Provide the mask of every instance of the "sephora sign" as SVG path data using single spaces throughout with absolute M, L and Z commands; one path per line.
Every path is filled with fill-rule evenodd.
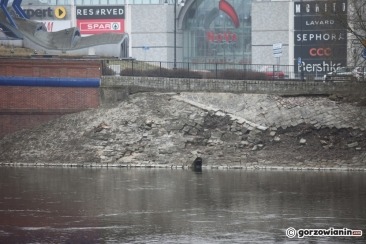
M 347 16 L 347 0 L 319 1 L 297 1 L 294 5 L 295 30 L 294 61 L 297 74 L 303 69 L 304 73 L 323 73 L 335 70 L 338 66 L 345 66 L 347 62 L 347 30 L 340 24 L 340 20 L 346 20 Z M 301 57 L 301 63 L 297 62 Z

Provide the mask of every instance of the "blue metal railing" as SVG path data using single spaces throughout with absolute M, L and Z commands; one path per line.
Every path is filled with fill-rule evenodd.
M 100 79 L 94 78 L 80 78 L 58 77 L 16 77 L 0 76 L 0 86 L 25 86 L 48 87 L 100 87 Z

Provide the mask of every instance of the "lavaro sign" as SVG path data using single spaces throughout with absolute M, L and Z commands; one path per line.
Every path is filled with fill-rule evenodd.
M 321 1 L 295 1 L 294 6 L 295 29 L 294 62 L 298 74 L 302 70 L 306 73 L 325 73 L 336 69 L 337 67 L 346 65 L 347 61 L 347 30 L 340 24 L 342 20 L 346 20 L 347 16 L 347 0 Z M 297 63 L 300 57 L 302 63 Z
M 113 33 L 124 33 L 125 10 L 124 6 L 80 6 L 76 8 L 76 13 L 77 25 L 82 35 L 83 34 L 90 34 Z

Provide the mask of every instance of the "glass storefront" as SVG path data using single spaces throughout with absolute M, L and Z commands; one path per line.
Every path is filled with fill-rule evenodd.
M 183 27 L 184 31 L 184 47 L 183 49 L 184 61 L 188 62 L 203 63 L 234 63 L 247 64 L 251 63 L 251 4 L 252 0 L 196 0 L 190 7 L 187 12 Z

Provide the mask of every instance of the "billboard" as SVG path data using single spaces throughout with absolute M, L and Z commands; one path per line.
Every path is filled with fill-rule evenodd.
M 347 0 L 320 0 L 318 1 L 297 1 L 294 5 L 294 25 L 295 29 L 294 33 L 294 64 L 296 69 L 296 73 L 300 73 L 302 69 L 305 73 L 325 73 L 334 70 L 340 66 L 345 66 L 347 63 L 347 30 L 342 26 L 341 22 L 346 21 L 348 8 Z
M 113 33 L 124 33 L 125 10 L 125 6 L 76 6 L 76 14 L 77 26 L 79 29 L 81 34 L 87 35 L 90 34 Z

